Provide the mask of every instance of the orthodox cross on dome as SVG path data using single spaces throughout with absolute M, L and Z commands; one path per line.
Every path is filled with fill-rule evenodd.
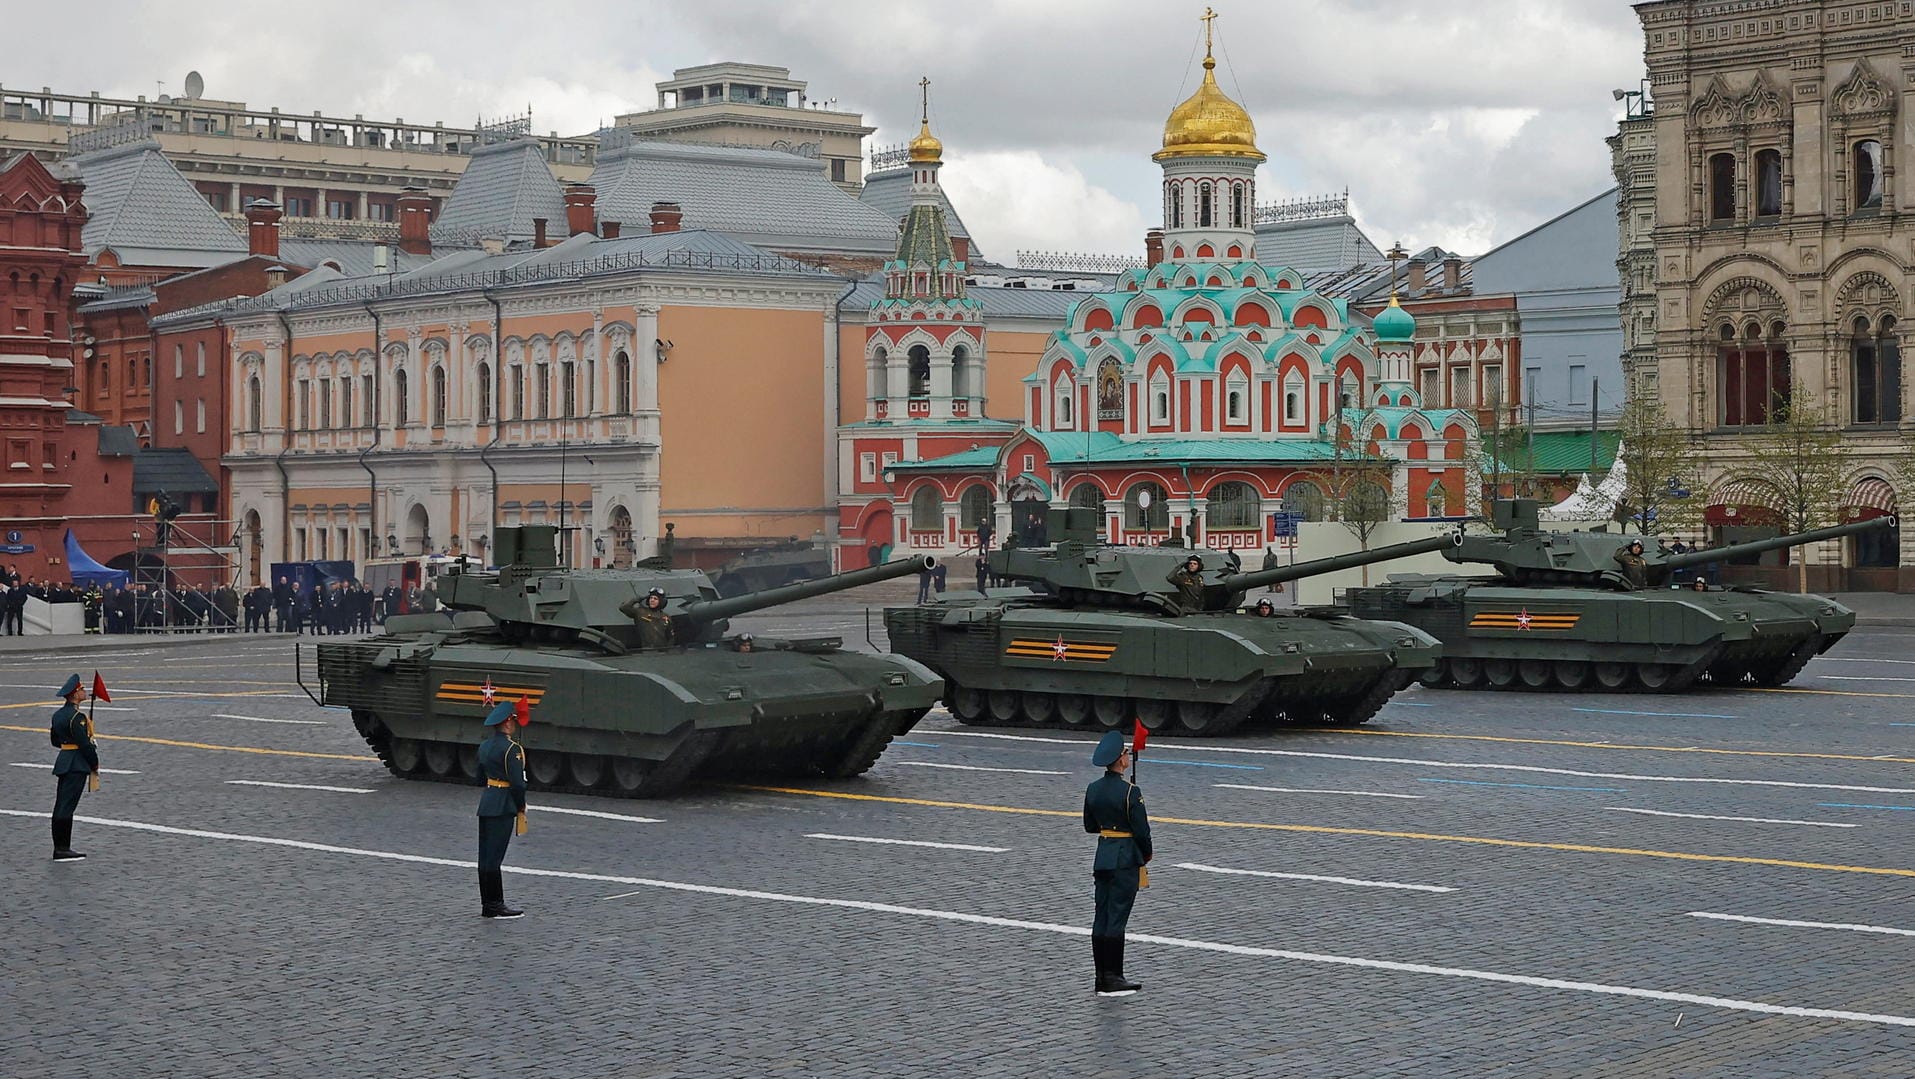
M 1206 55 L 1210 56 L 1212 49 L 1212 35 L 1214 20 L 1218 17 L 1214 10 L 1207 6 L 1203 15 L 1198 18 L 1204 23 Z
M 1393 305 L 1397 303 L 1398 297 L 1396 272 L 1399 261 L 1407 261 L 1409 254 L 1398 240 L 1385 255 L 1391 265 L 1390 282 L 1390 301 Z
M 920 79 L 921 95 L 921 123 L 928 126 L 928 88 L 931 82 L 926 75 Z

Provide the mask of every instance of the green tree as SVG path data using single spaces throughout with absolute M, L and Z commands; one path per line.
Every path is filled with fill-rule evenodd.
M 1396 463 L 1393 459 L 1369 452 L 1347 426 L 1337 433 L 1327 503 L 1332 516 L 1358 540 L 1361 549 L 1367 551 L 1373 534 L 1392 516 L 1391 492 Z M 1364 413 L 1355 420 L 1355 431 L 1367 430 L 1372 422 Z M 1362 582 L 1368 584 L 1368 567 L 1362 569 Z
M 1646 535 L 1652 531 L 1667 534 L 1695 531 L 1701 524 L 1703 497 L 1678 498 L 1677 489 L 1700 490 L 1702 462 L 1697 456 L 1702 447 L 1691 431 L 1671 422 L 1658 400 L 1633 395 L 1623 406 L 1618 431 L 1621 440 L 1616 461 L 1624 467 L 1626 480 L 1617 512 L 1626 532 L 1632 523 L 1637 531 Z
M 1782 515 L 1784 532 L 1801 532 L 1836 524 L 1844 494 L 1844 458 L 1839 418 L 1829 406 L 1813 404 L 1798 386 L 1789 401 L 1780 403 L 1771 416 L 1771 424 L 1747 441 L 1751 473 L 1773 491 Z M 1794 556 L 1798 571 L 1798 591 L 1807 592 L 1807 560 L 1799 548 Z

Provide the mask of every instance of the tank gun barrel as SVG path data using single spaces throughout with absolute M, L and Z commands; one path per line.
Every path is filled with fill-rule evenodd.
M 1307 577 L 1446 549 L 1460 543 L 1460 533 L 1452 532 L 1443 535 L 1395 544 L 1375 549 L 1305 561 L 1294 565 L 1225 576 L 1220 583 L 1229 591 L 1241 592 Z
M 1660 564 L 1667 569 L 1677 569 L 1830 539 L 1839 538 L 1889 526 L 1895 523 L 1895 518 L 1885 516 L 1793 534 L 1784 535 L 1711 549 L 1691 551 L 1663 557 Z
M 699 622 L 709 622 L 836 591 L 840 591 L 933 569 L 937 560 L 927 555 L 888 562 L 880 565 L 727 598 L 691 601 L 674 615 Z

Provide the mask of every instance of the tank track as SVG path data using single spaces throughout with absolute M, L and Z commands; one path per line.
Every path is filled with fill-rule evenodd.
M 1168 702 L 1167 719 L 1151 731 L 1167 735 L 1208 738 L 1228 736 L 1242 731 L 1318 725 L 1353 726 L 1367 721 L 1408 681 L 1400 671 L 1385 668 L 1353 689 L 1335 693 L 1319 689 L 1301 695 L 1282 678 L 1264 678 L 1237 700 L 1216 708 L 1199 728 L 1190 727 L 1181 719 L 1177 702 Z M 1059 695 L 1048 695 L 1054 703 L 1047 718 L 1036 719 L 1021 703 L 1014 718 L 1001 718 L 986 704 L 974 710 L 960 704 L 966 688 L 947 678 L 945 704 L 955 719 L 967 726 L 1100 732 L 1110 730 L 1130 731 L 1137 710 L 1132 699 L 1076 695 L 1089 702 L 1082 723 L 1063 720 Z M 971 691 L 981 703 L 990 695 L 982 691 Z
M 1614 692 L 1671 694 L 1684 692 L 1709 673 L 1717 653 L 1713 651 L 1694 662 L 1684 665 L 1601 664 L 1584 661 L 1532 661 L 1547 665 L 1548 678 L 1539 684 L 1524 677 L 1522 661 L 1510 660 L 1512 674 L 1507 682 L 1493 681 L 1488 671 L 1489 660 L 1465 660 L 1476 664 L 1476 673 L 1466 681 L 1459 679 L 1455 660 L 1444 659 L 1418 679 L 1425 688 L 1459 690 L 1507 690 L 1531 692 Z M 1606 683 L 1597 667 L 1624 668 L 1623 678 Z M 1658 669 L 1653 678 L 1644 678 L 1644 666 Z M 1572 676 L 1565 669 L 1580 671 Z

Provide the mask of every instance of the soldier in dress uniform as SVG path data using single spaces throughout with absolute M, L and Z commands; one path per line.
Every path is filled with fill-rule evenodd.
M 674 641 L 671 617 L 665 612 L 666 594 L 662 588 L 653 587 L 643 599 L 632 599 L 621 605 L 620 612 L 633 619 L 638 627 L 641 649 L 663 649 L 671 647 Z
M 79 675 L 71 674 L 57 694 L 65 702 L 51 717 L 50 740 L 59 751 L 53 770 L 57 780 L 56 796 L 52 816 L 52 835 L 55 861 L 75 861 L 84 859 L 85 855 L 71 849 L 73 819 L 78 803 L 100 766 L 91 723 L 78 707 L 88 696 Z
M 1170 574 L 1166 580 L 1178 590 L 1178 603 L 1186 614 L 1204 610 L 1204 587 L 1202 577 L 1202 561 L 1197 555 L 1191 555 L 1181 567 Z
M 1105 774 L 1087 787 L 1084 808 L 1084 830 L 1099 836 L 1093 867 L 1095 912 L 1091 935 L 1096 968 L 1095 992 L 1104 996 L 1127 995 L 1141 989 L 1141 983 L 1127 980 L 1123 974 L 1126 926 L 1136 895 L 1145 880 L 1143 867 L 1153 856 L 1149 824 L 1141 791 L 1123 775 L 1132 757 L 1122 732 L 1112 731 L 1105 734 L 1093 753 L 1092 764 L 1105 769 Z
M 485 725 L 495 730 L 481 745 L 477 755 L 485 784 L 477 812 L 479 823 L 478 873 L 484 918 L 520 918 L 524 912 L 506 906 L 503 896 L 502 865 L 514 832 L 524 833 L 527 789 L 524 748 L 511 737 L 530 716 L 521 701 L 500 703 L 486 716 Z

